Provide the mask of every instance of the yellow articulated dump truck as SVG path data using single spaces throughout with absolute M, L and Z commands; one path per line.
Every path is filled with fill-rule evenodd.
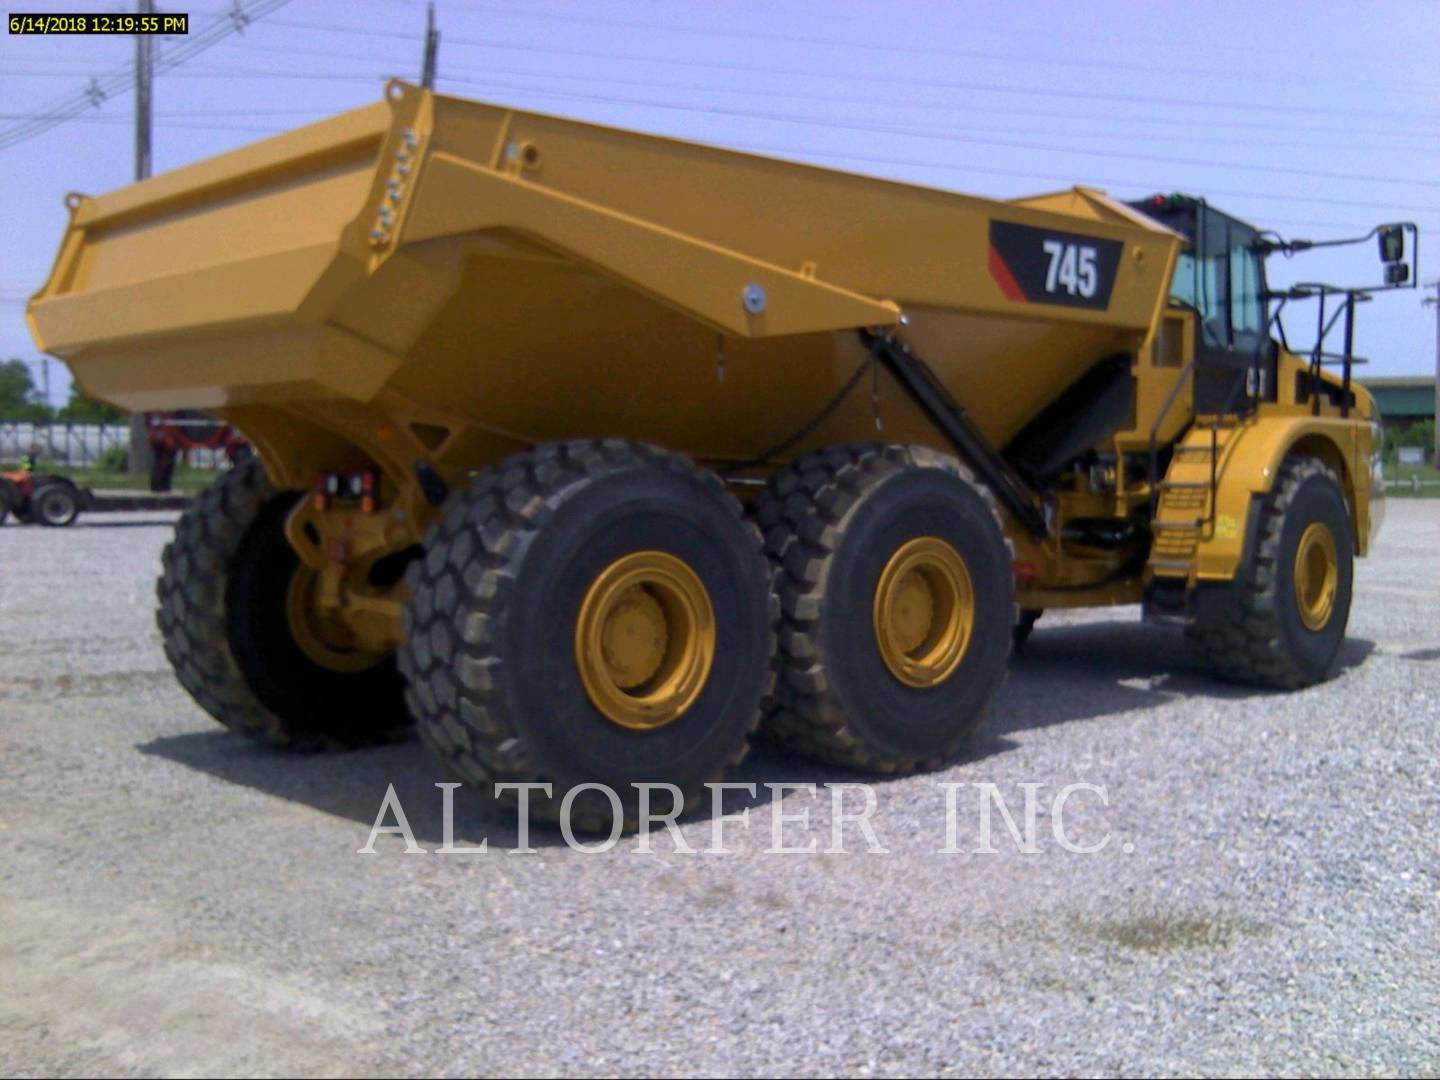
M 1298 688 L 1328 676 L 1346 631 L 1354 556 L 1365 554 L 1380 517 L 1375 408 L 1341 352 L 1291 353 L 1270 313 L 1300 295 L 1319 301 L 1322 329 L 1349 329 L 1363 291 L 1322 286 L 1267 292 L 1265 255 L 1301 249 L 1184 196 L 1125 204 L 1085 188 L 1002 203 L 431 94 L 395 81 L 381 102 L 95 198 L 76 195 L 54 270 L 27 310 L 36 342 L 67 362 L 86 393 L 130 410 L 205 409 L 243 431 L 259 451 L 194 501 L 164 552 L 157 619 L 181 684 L 224 726 L 303 751 L 358 746 L 392 738 L 412 724 L 462 778 L 507 794 L 526 788 L 533 811 L 597 829 L 636 819 L 640 784 L 667 784 L 685 805 L 743 756 L 757 726 L 802 752 L 868 772 L 932 770 L 963 753 L 1003 676 L 1012 647 L 1044 609 L 1143 602 L 1148 615 L 1182 622 L 1218 676 Z M 1406 224 L 1377 228 L 1391 286 L 1408 280 Z

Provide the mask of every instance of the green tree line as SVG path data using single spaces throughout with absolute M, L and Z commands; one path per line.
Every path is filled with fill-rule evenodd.
M 75 384 L 71 383 L 69 400 L 58 410 L 45 401 L 39 388 L 35 386 L 29 366 L 22 360 L 13 358 L 0 363 L 0 421 L 95 423 L 123 422 L 128 414 L 120 410 L 86 397 Z

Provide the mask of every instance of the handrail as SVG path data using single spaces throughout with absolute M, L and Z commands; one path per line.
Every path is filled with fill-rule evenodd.
M 1179 373 L 1153 423 L 1149 436 L 1149 462 L 1148 475 L 1151 502 L 1150 515 L 1153 520 L 1158 508 L 1158 451 L 1157 446 L 1158 430 L 1174 403 L 1187 377 L 1193 374 L 1197 358 L 1192 356 Z

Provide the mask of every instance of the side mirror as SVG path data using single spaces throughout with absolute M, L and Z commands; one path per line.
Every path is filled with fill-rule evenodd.
M 1405 284 L 1409 279 L 1409 265 L 1402 262 L 1388 263 L 1385 267 L 1385 283 L 1391 286 Z
M 1382 226 L 1378 233 L 1378 238 L 1381 262 L 1388 264 L 1403 262 L 1405 255 L 1404 230 L 1402 226 Z

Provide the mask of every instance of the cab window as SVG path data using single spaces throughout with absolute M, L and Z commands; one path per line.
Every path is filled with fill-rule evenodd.
M 1231 324 L 1235 339 L 1252 338 L 1265 330 L 1265 314 L 1257 254 L 1249 247 L 1248 236 L 1243 244 L 1230 247 L 1230 296 Z
M 1199 316 L 1201 334 L 1206 344 L 1221 348 L 1228 347 L 1229 339 L 1225 301 L 1225 265 L 1222 259 L 1211 257 L 1198 259 L 1189 252 L 1182 252 L 1179 257 L 1172 284 L 1170 299 L 1196 311 Z
M 1263 280 L 1259 259 L 1252 247 L 1257 235 L 1253 229 L 1206 208 L 1202 208 L 1190 249 L 1179 255 L 1170 295 L 1171 300 L 1197 311 L 1203 343 L 1213 348 L 1248 351 L 1255 349 L 1267 330 Z

